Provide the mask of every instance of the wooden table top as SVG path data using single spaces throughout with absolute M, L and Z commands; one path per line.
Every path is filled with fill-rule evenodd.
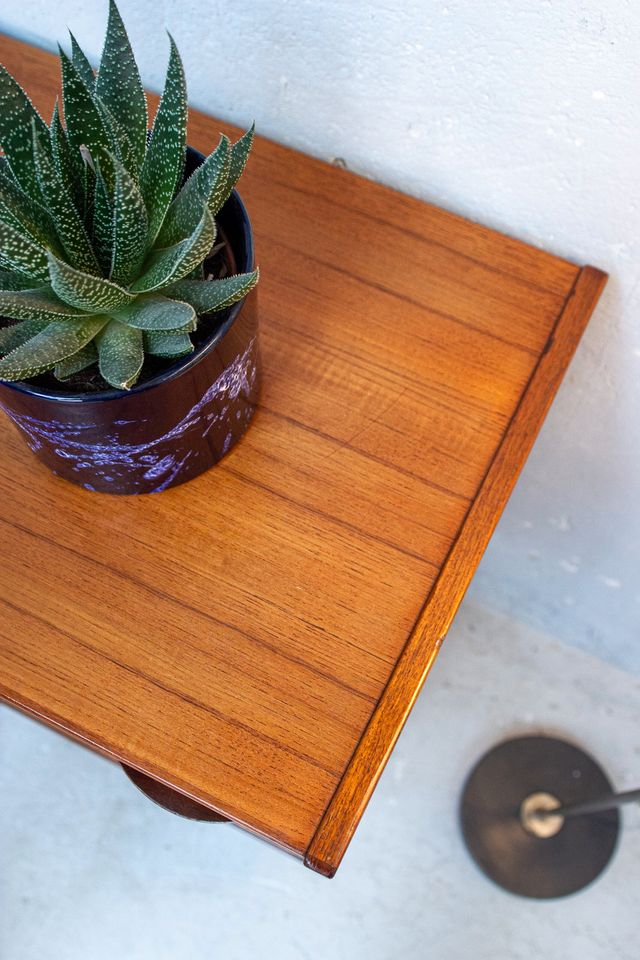
M 600 271 L 575 265 L 439 209 L 258 137 L 241 189 L 254 225 L 262 277 L 259 290 L 264 389 L 254 425 L 221 465 L 190 483 L 155 496 L 120 498 L 86 492 L 55 477 L 37 462 L 4 416 L 0 423 L 0 597 L 0 696 L 105 754 L 145 772 L 289 850 L 326 876 L 334 873 L 475 570 L 606 279 Z M 59 83 L 55 57 L 8 38 L 0 38 L 0 61 L 19 79 L 48 118 Z M 206 153 L 231 127 L 192 110 L 188 141 Z

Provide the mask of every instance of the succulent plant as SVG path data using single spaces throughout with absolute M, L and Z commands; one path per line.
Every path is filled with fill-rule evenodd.
M 57 101 L 48 127 L 17 81 L 0 65 L 0 225 L 0 317 L 15 321 L 0 328 L 0 380 L 24 380 L 51 370 L 62 381 L 97 363 L 102 378 L 113 388 L 129 389 L 137 380 L 146 355 L 172 359 L 194 350 L 190 336 L 202 315 L 222 310 L 243 297 L 257 283 L 258 271 L 207 281 L 202 264 L 211 253 L 216 237 L 215 215 L 228 198 L 244 168 L 252 144 L 253 127 L 233 145 L 225 135 L 204 162 L 183 182 L 186 150 L 187 98 L 183 66 L 173 39 L 164 89 L 151 131 L 147 133 L 147 102 L 128 37 L 115 3 L 111 0 L 106 39 L 97 75 L 72 34 L 70 57 L 61 48 L 62 114 Z

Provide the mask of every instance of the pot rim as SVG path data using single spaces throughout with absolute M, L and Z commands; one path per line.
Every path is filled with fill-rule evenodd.
M 141 384 L 135 385 L 129 390 L 110 389 L 105 391 L 68 393 L 51 389 L 44 389 L 23 381 L 0 381 L 0 387 L 4 387 L 42 399 L 73 404 L 95 402 L 99 403 L 136 395 L 153 388 L 159 384 L 176 378 L 196 365 L 204 355 L 214 348 L 221 341 L 233 324 L 245 301 L 246 296 L 231 306 L 228 317 L 206 342 L 185 357 L 179 359 L 167 369 Z M 254 267 L 254 251 L 253 232 L 247 210 L 238 192 L 235 187 L 226 203 L 232 202 L 237 206 L 244 236 L 246 253 L 243 263 L 239 264 L 239 272 L 250 272 Z M 204 155 L 190 146 L 192 152 L 204 160 Z

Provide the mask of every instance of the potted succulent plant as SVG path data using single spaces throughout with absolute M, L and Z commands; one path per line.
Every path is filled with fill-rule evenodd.
M 0 403 L 36 454 L 57 473 L 89 489 L 119 493 L 156 492 L 196 476 L 221 458 L 246 429 L 256 404 L 259 377 L 252 230 L 246 211 L 234 188 L 252 146 L 253 128 L 233 145 L 225 135 L 207 158 L 187 146 L 187 98 L 183 67 L 173 39 L 163 95 L 149 133 L 146 99 L 130 43 L 115 3 L 111 0 L 105 45 L 96 74 L 72 35 L 70 57 L 61 50 L 62 110 L 57 103 L 48 127 L 17 82 L 0 66 L 0 282 Z

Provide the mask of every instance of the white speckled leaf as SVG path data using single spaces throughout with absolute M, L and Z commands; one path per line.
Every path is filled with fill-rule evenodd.
M 144 340 L 145 352 L 153 355 L 168 358 L 176 358 L 187 354 L 193 352 L 194 347 L 187 332 L 145 331 L 144 336 Z
M 8 270 L 0 268 L 0 290 L 5 291 L 25 290 L 36 286 L 38 282 L 16 271 Z
M 51 322 L 51 318 L 45 319 L 37 319 L 25 320 L 5 326 L 0 329 L 0 355 L 4 355 L 9 353 L 18 347 L 30 340 L 48 326 Z
M 141 188 L 150 219 L 150 243 L 154 240 L 158 233 L 183 171 L 186 146 L 187 98 L 183 66 L 173 39 L 170 37 L 171 53 L 163 95 L 154 122 L 151 136 L 142 167 L 140 178 Z
M 110 278 L 116 282 L 126 285 L 138 276 L 145 256 L 148 236 L 148 216 L 143 199 L 137 184 L 122 164 L 118 161 L 114 161 L 116 183 L 113 206 L 113 252 Z
M 49 253 L 48 261 L 51 284 L 55 293 L 67 303 L 87 312 L 98 313 L 121 308 L 133 300 L 134 296 L 111 281 L 84 273 L 75 269 Z
M 69 32 L 72 50 L 71 60 L 84 84 L 89 91 L 93 92 L 95 88 L 96 78 L 92 67 L 88 59 L 81 48 L 72 32 Z
M 51 248 L 56 252 L 60 252 L 60 246 L 51 217 L 41 204 L 34 200 L 22 190 L 17 182 L 4 168 L 0 167 L 0 218 L 18 230 L 27 234 L 39 245 Z
M 0 315 L 17 320 L 35 319 L 48 321 L 85 316 L 83 312 L 59 299 L 49 286 L 43 286 L 33 289 L 9 291 L 0 290 Z
M 138 176 L 138 164 L 134 154 L 133 148 L 125 130 L 121 123 L 99 97 L 95 95 L 94 100 L 105 126 L 109 133 L 110 140 L 113 146 L 113 154 L 122 161 L 128 170 Z
M 32 338 L 9 353 L 0 362 L 0 380 L 23 380 L 49 370 L 57 363 L 76 352 L 87 343 L 91 341 L 107 322 L 108 318 L 101 316 L 93 316 L 80 318 L 71 322 L 66 321 L 50 323 Z
M 92 232 L 93 246 L 104 275 L 108 275 L 111 270 L 113 255 L 113 203 L 102 175 L 100 164 L 96 168 L 94 186 L 94 199 Z
M 144 360 L 143 338 L 142 331 L 125 325 L 113 318 L 104 329 L 98 339 L 99 367 L 101 375 L 111 386 L 121 389 L 129 389 L 136 381 Z
M 219 208 L 220 198 L 226 190 L 229 174 L 231 155 L 231 144 L 227 137 L 223 135 L 217 147 L 191 175 L 172 202 L 168 210 L 156 243 L 157 247 L 167 247 L 189 236 L 197 226 L 202 216 L 203 206 L 207 204 L 210 210 Z
M 209 204 L 212 215 L 215 215 L 227 200 L 245 168 L 251 148 L 253 144 L 255 125 L 254 123 L 249 130 L 232 146 L 229 170 L 225 189 L 221 191 L 217 199 L 217 205 Z
M 197 322 L 196 314 L 192 306 L 186 303 L 155 295 L 138 297 L 131 305 L 117 312 L 117 318 L 128 325 L 142 330 L 178 330 L 186 332 L 194 330 Z
M 166 287 L 162 292 L 167 296 L 177 298 L 191 304 L 198 315 L 209 313 L 226 308 L 244 297 L 257 284 L 260 270 L 256 269 L 250 273 L 236 275 L 231 277 L 210 281 L 184 280 Z
M 32 147 L 32 120 L 42 136 L 46 148 L 50 153 L 49 134 L 48 128 L 22 88 L 1 64 L 0 67 L 0 144 L 15 176 L 24 191 L 35 199 L 39 199 L 40 193 L 37 179 Z
M 69 193 L 73 198 L 77 210 L 82 216 L 85 209 L 85 199 L 84 192 L 85 188 L 84 165 L 79 151 L 70 149 L 60 117 L 58 100 L 56 100 L 50 128 L 52 155 L 57 172 Z
M 105 178 L 112 190 L 113 184 L 113 174 L 109 153 L 118 151 L 118 145 L 114 143 L 90 91 L 88 90 L 76 68 L 61 48 L 60 50 L 62 78 L 64 115 L 68 141 L 72 149 L 79 150 L 82 145 L 89 150 L 94 160 L 100 160 Z
M 191 236 L 179 243 L 167 248 L 154 251 L 146 264 L 145 272 L 132 286 L 132 290 L 139 292 L 148 292 L 160 289 L 167 284 L 180 279 L 185 276 L 208 255 L 216 237 L 216 225 L 205 206 L 201 219 Z
M 204 263 L 199 264 L 182 279 L 201 280 L 205 279 L 205 274 Z
M 98 350 L 94 339 L 75 353 L 56 364 L 54 368 L 54 374 L 58 380 L 64 380 L 85 369 L 98 360 Z
M 11 179 L 14 183 L 18 183 L 14 175 L 7 158 L 4 156 L 0 156 L 0 173 L 6 178 Z
M 132 156 L 136 169 L 142 165 L 147 145 L 147 104 L 139 73 L 127 33 L 115 3 L 111 0 L 110 5 L 107 32 L 96 85 L 96 93 L 115 118 L 126 121 L 126 128 L 132 149 Z M 122 116 L 123 107 L 126 107 L 126 117 Z M 123 160 L 126 164 L 126 159 L 123 152 Z
M 83 160 L 82 187 L 84 197 L 83 212 L 84 221 L 88 232 L 92 234 L 94 208 L 93 203 L 95 191 L 95 185 L 96 177 L 95 168 Z
M 43 247 L 30 240 L 21 232 L 0 220 L 0 266 L 10 271 L 17 271 L 40 281 L 48 281 L 48 268 L 47 253 Z
M 39 184 L 48 210 L 54 222 L 59 239 L 71 264 L 82 271 L 99 275 L 100 269 L 84 226 L 71 195 L 67 190 L 55 167 L 53 160 L 43 150 L 40 138 L 34 128 L 34 153 Z

